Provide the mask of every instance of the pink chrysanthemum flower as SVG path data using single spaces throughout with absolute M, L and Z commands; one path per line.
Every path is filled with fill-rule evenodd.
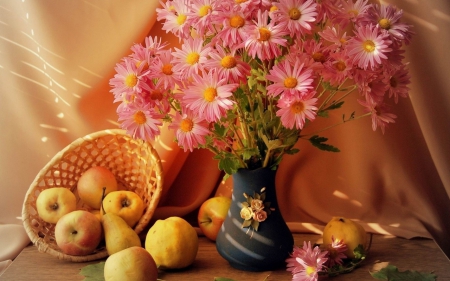
M 333 26 L 327 26 L 323 31 L 319 31 L 318 34 L 325 40 L 334 44 L 330 48 L 330 49 L 343 48 L 347 43 L 350 37 L 351 36 L 347 36 L 346 32 L 341 31 L 340 29 Z
M 293 66 L 290 62 L 293 60 L 284 60 L 274 66 L 266 76 L 267 79 L 274 83 L 267 87 L 268 95 L 276 96 L 280 95 L 289 97 L 294 96 L 300 95 L 304 93 L 313 88 L 312 84 L 313 80 L 312 75 L 312 70 L 303 67 L 303 63 L 298 59 Z
M 317 11 L 317 4 L 312 0 L 284 0 L 282 1 L 272 3 L 278 8 L 275 12 L 276 22 L 282 26 L 287 28 L 290 32 L 290 36 L 309 34 L 312 28 L 311 24 L 312 24 L 316 21 Z
M 328 82 L 333 86 L 337 86 L 342 83 L 347 79 L 352 79 L 352 60 L 347 54 L 345 50 L 341 52 L 334 53 L 330 55 L 330 60 L 324 64 L 324 68 L 321 74 L 324 80 Z
M 373 69 L 382 63 L 382 59 L 383 60 L 387 59 L 386 53 L 387 53 L 393 50 L 389 47 L 391 42 L 387 37 L 387 33 L 381 33 L 378 26 L 374 26 L 370 24 L 369 25 L 358 27 L 353 38 L 349 40 L 348 45 L 348 55 L 353 57 L 353 62 L 365 70 L 369 68 Z
M 183 101 L 184 104 L 201 118 L 203 118 L 209 122 L 213 122 L 217 121 L 226 114 L 226 111 L 232 108 L 235 102 L 229 98 L 233 95 L 233 91 L 237 88 L 238 84 L 231 84 L 224 79 L 219 80 L 218 73 L 213 71 L 204 76 L 196 75 L 193 76 L 193 84 L 188 87 L 184 92 Z
M 343 28 L 347 27 L 350 22 L 356 23 L 359 19 L 363 17 L 370 5 L 367 0 L 358 0 L 354 3 L 353 0 L 347 0 L 339 2 L 343 5 L 338 9 L 338 13 L 334 16 L 333 22 L 337 23 Z
M 177 113 L 172 122 L 169 126 L 169 129 L 176 130 L 176 136 L 178 144 L 183 148 L 185 152 L 189 150 L 192 152 L 194 148 L 198 147 L 199 145 L 203 145 L 207 142 L 205 136 L 209 134 L 208 123 L 203 119 L 199 117 L 194 115 L 191 111 L 187 110 L 187 113 L 181 114 Z
M 218 1 L 214 0 L 191 0 L 190 11 L 187 15 L 188 15 L 188 24 L 192 26 L 196 31 L 199 36 L 204 36 L 208 30 L 213 30 L 213 20 L 214 16 L 218 13 L 217 9 Z
M 140 92 L 148 88 L 144 80 L 147 73 L 148 72 L 144 71 L 145 64 L 136 65 L 135 61 L 130 58 L 126 58 L 116 65 L 115 69 L 116 73 L 113 78 L 110 79 L 109 83 L 112 87 L 111 93 L 112 91 L 115 96 L 122 96 L 123 93 Z
M 252 27 L 249 33 L 248 38 L 245 42 L 245 48 L 248 52 L 248 54 L 254 58 L 257 57 L 262 60 L 272 59 L 281 55 L 280 47 L 285 47 L 287 44 L 287 40 L 283 36 L 287 35 L 288 31 L 280 25 L 276 25 L 273 20 L 269 22 L 268 17 L 268 11 L 261 12 L 261 10 L 258 10 L 257 22 Z
M 315 95 L 315 91 L 312 91 L 300 97 L 292 97 L 288 99 L 281 98 L 278 102 L 277 106 L 280 108 L 275 114 L 280 117 L 281 122 L 286 128 L 293 129 L 294 127 L 301 130 L 304 126 L 307 119 L 311 121 L 315 120 L 317 108 L 315 105 L 318 99 L 313 97 Z
M 341 0 L 321 0 L 323 1 L 318 1 L 317 6 L 317 13 L 318 11 L 317 17 L 317 21 L 321 21 L 324 22 L 335 17 L 335 16 L 338 12 L 338 7 L 339 9 Z
M 156 110 L 150 104 L 140 103 L 129 103 L 127 107 L 123 107 L 121 111 L 118 112 L 118 119 L 121 124 L 121 128 L 126 130 L 128 134 L 137 139 L 141 139 L 149 141 L 154 139 L 158 135 L 161 133 L 159 128 L 162 124 L 162 115 L 156 112 Z
M 249 29 L 252 25 L 249 12 L 246 13 L 239 8 L 239 6 L 233 6 L 233 8 L 225 9 L 221 10 L 216 17 L 216 21 L 222 24 L 222 28 L 213 39 L 213 43 L 217 40 L 221 40 L 220 42 L 224 47 L 237 48 L 243 46 L 245 40 L 248 36 Z
M 172 52 L 172 56 L 175 58 L 172 61 L 174 65 L 172 70 L 178 74 L 182 78 L 188 78 L 194 74 L 198 74 L 204 70 L 204 64 L 208 59 L 208 55 L 211 49 L 211 48 L 207 46 L 203 47 L 203 40 L 200 38 L 190 38 L 185 40 L 182 46 L 182 49 L 175 48 L 175 52 Z
M 145 49 L 148 51 L 148 57 L 150 58 L 154 57 L 168 45 L 168 43 L 166 42 L 162 42 L 162 38 L 148 36 L 148 37 L 145 38 L 144 45 Z
M 189 6 L 185 4 L 185 0 L 179 0 L 167 1 L 167 2 L 160 0 L 160 4 L 161 4 L 163 8 L 156 8 L 157 16 L 157 21 L 164 21 L 162 28 L 164 30 L 168 33 L 171 32 L 181 40 L 183 38 L 188 38 L 190 35 L 190 27 L 187 20 L 190 12 Z
M 407 98 L 409 90 L 408 86 L 410 83 L 410 76 L 408 71 L 404 65 L 402 67 L 388 71 L 383 81 L 388 87 L 389 97 L 393 97 L 396 104 L 399 97 Z
M 364 101 L 357 100 L 363 106 L 364 106 L 366 112 L 371 112 L 372 126 L 373 131 L 376 131 L 377 128 L 381 128 L 380 129 L 384 135 L 385 129 L 385 127 L 390 123 L 395 123 L 395 120 L 394 120 L 397 116 L 394 114 L 389 112 L 387 104 L 381 103 L 374 103 L 368 100 Z
M 327 49 L 322 45 L 323 41 L 324 40 L 320 40 L 318 41 L 311 39 L 309 39 L 302 42 L 302 51 L 310 56 L 316 62 L 320 63 L 324 63 L 328 58 L 330 51 Z
M 213 51 L 209 53 L 210 58 L 205 64 L 207 69 L 217 71 L 219 76 L 224 78 L 231 83 L 246 83 L 247 77 L 250 73 L 251 68 L 249 64 L 245 62 L 243 62 L 240 56 L 238 56 L 234 50 L 227 52 L 222 46 L 217 46 Z
M 150 69 L 151 77 L 157 79 L 158 79 L 158 83 L 162 84 L 166 88 L 175 88 L 175 84 L 180 81 L 179 73 L 174 72 L 173 69 L 172 59 L 173 59 L 171 50 L 162 50 L 159 54 L 153 61 L 153 65 L 151 65 Z
M 335 265 L 342 265 L 343 263 L 343 259 L 346 259 L 347 257 L 344 253 L 347 249 L 347 245 L 345 244 L 343 240 L 339 240 L 334 238 L 332 235 L 331 240 L 332 238 L 332 243 L 328 245 L 327 246 L 328 256 L 327 254 L 328 259 L 327 264 L 328 267 L 331 267 Z
M 389 33 L 391 41 L 401 44 L 403 41 L 406 45 L 410 43 L 413 33 L 410 25 L 399 22 L 403 15 L 403 10 L 397 10 L 397 8 L 391 5 L 377 5 L 371 5 L 367 12 L 361 20 L 361 24 L 368 24 L 379 25 L 381 29 L 385 30 Z
M 327 251 L 321 252 L 320 248 L 317 246 L 312 249 L 311 242 L 304 241 L 303 249 L 294 250 L 290 257 L 285 261 L 288 263 L 287 267 L 287 271 L 291 271 L 293 275 L 293 281 L 318 281 L 318 273 L 325 267 L 324 263 L 328 260 L 326 259 Z

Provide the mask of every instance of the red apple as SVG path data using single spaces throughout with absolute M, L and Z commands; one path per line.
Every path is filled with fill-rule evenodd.
M 218 233 L 226 217 L 231 204 L 231 199 L 227 197 L 219 196 L 210 198 L 203 203 L 200 208 L 198 214 L 198 223 L 201 230 L 206 237 L 213 241 L 215 241 Z
M 103 236 L 101 223 L 95 215 L 85 210 L 76 210 L 61 217 L 58 221 L 55 227 L 55 239 L 57 244 L 63 253 L 76 256 L 92 254 L 99 244 Z

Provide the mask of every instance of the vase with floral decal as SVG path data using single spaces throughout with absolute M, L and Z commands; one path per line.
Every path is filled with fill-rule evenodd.
M 285 261 L 293 247 L 293 237 L 283 218 L 278 205 L 275 184 L 276 171 L 268 168 L 260 168 L 255 170 L 239 169 L 233 176 L 233 189 L 232 202 L 227 216 L 216 239 L 216 247 L 220 255 L 234 268 L 247 271 L 265 271 L 285 267 Z

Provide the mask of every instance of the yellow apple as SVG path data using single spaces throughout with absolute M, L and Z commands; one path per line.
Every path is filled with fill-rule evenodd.
M 343 241 L 343 243 L 347 245 L 347 251 L 343 253 L 349 258 L 355 258 L 353 251 L 359 246 L 357 245 L 362 245 L 365 250 L 367 242 L 367 236 L 365 231 L 363 227 L 358 223 L 349 219 L 341 217 L 333 217 L 327 224 L 324 229 L 323 234 L 323 245 L 326 246 L 332 243 L 332 236 L 336 240 Z
M 118 191 L 112 191 L 103 199 L 103 203 L 101 213 L 112 213 L 117 215 L 121 217 L 130 227 L 134 227 L 134 226 L 139 220 L 142 217 L 145 206 L 143 200 L 139 195 L 132 191 L 124 190 Z
M 163 269 L 179 269 L 187 267 L 193 263 L 196 257 L 198 249 L 198 237 L 194 228 L 185 220 L 179 217 L 170 217 L 164 220 L 157 220 L 147 233 L 145 241 L 145 248 L 153 257 L 157 265 Z
M 231 204 L 231 199 L 227 197 L 219 196 L 207 199 L 201 206 L 198 213 L 198 221 L 199 227 L 205 236 L 211 240 L 215 241 L 218 233 L 226 217 Z
M 100 209 L 103 197 L 103 188 L 105 188 L 105 195 L 112 191 L 116 191 L 118 187 L 116 179 L 113 173 L 108 169 L 104 167 L 99 166 L 95 166 L 90 168 L 83 173 L 80 177 L 77 184 L 77 189 L 80 199 L 88 206 L 94 209 Z
M 77 204 L 75 195 L 67 188 L 61 187 L 54 187 L 43 190 L 38 196 L 36 200 L 36 207 L 39 217 L 43 220 L 47 222 L 56 224 L 59 219 L 64 215 L 73 211 L 76 210 L 76 204 Z
M 150 253 L 143 248 L 138 246 L 133 246 L 113 254 L 108 257 L 104 265 L 104 275 L 105 281 L 156 281 L 158 276 L 158 269 L 155 262 Z
M 58 246 L 64 254 L 79 256 L 82 255 L 87 255 L 93 253 L 103 238 L 103 233 L 101 223 L 94 214 L 84 210 L 76 210 L 61 217 L 58 221 L 55 227 L 55 239 Z

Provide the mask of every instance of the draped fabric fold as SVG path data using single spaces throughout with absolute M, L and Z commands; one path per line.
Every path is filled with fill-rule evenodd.
M 382 1 L 397 5 L 404 10 L 406 21 L 414 26 L 415 36 L 407 49 L 406 56 L 411 74 L 410 99 L 401 99 L 395 110 L 397 122 L 387 127 L 385 134 L 371 131 L 370 119 L 356 120 L 323 133 L 332 144 L 340 148 L 340 153 L 321 152 L 302 140 L 297 145 L 301 153 L 283 158 L 277 177 L 279 206 L 292 231 L 320 232 L 322 227 L 333 216 L 343 216 L 361 221 L 368 231 L 409 238 L 416 237 L 433 238 L 446 254 L 450 257 L 450 227 L 448 223 L 450 216 L 450 129 L 449 125 L 450 113 L 450 80 L 445 77 L 450 72 L 449 55 L 445 47 L 450 44 L 450 6 L 446 0 L 414 1 Z M 38 172 L 56 153 L 78 137 L 100 130 L 118 127 L 116 108 L 108 83 L 114 72 L 114 66 L 123 56 L 127 55 L 132 44 L 143 42 L 145 36 L 160 36 L 171 42 L 172 47 L 179 46 L 178 39 L 165 33 L 156 19 L 155 12 L 157 1 L 34 1 L 7 1 L 0 4 L 0 83 L 1 87 L 0 124 L 4 130 L 0 137 L 0 207 L 0 224 L 18 224 L 25 192 Z M 222 182 L 222 176 L 209 151 L 197 150 L 191 153 L 185 152 L 177 147 L 172 133 L 164 128 L 160 137 L 153 143 L 163 160 L 164 178 L 164 191 L 154 219 L 176 216 L 193 216 L 204 200 L 216 194 L 229 196 L 232 181 Z M 330 116 L 331 120 L 341 120 L 342 116 Z M 314 127 L 310 127 L 304 133 L 314 133 Z

